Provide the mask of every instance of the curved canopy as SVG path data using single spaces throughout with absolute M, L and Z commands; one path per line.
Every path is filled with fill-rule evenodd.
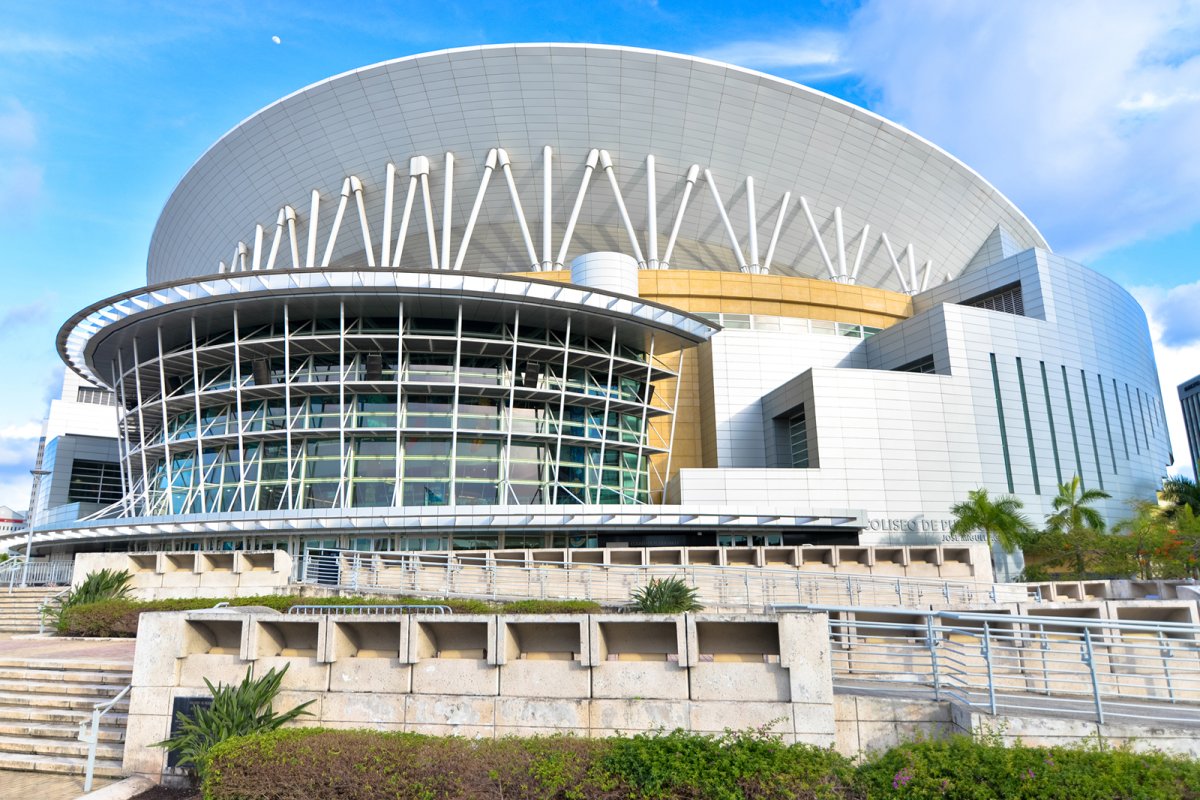
M 419 55 L 369 66 L 314 84 L 263 109 L 222 137 L 187 173 L 166 204 L 151 241 L 147 277 L 153 283 L 241 268 L 263 267 L 391 265 L 402 240 L 401 267 L 446 267 L 495 272 L 550 268 L 581 253 L 613 249 L 636 256 L 648 266 L 760 271 L 768 260 L 771 273 L 846 279 L 857 269 L 857 283 L 891 289 L 920 289 L 927 261 L 934 283 L 962 271 L 998 224 L 1023 248 L 1047 243 L 1016 207 L 971 169 L 927 141 L 867 111 L 787 80 L 693 57 L 613 46 L 540 44 L 475 47 Z M 446 193 L 447 153 L 453 156 L 451 192 Z M 467 248 L 461 246 L 474 209 L 475 220 Z M 314 189 L 319 195 L 316 226 L 311 225 Z M 405 233 L 401 236 L 407 199 L 412 201 Z M 389 204 L 389 163 L 395 167 Z M 568 221 L 577 219 L 566 245 Z

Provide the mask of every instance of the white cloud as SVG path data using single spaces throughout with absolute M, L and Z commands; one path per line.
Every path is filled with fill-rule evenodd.
M 979 3 L 870 0 L 856 15 L 849 31 L 856 71 L 879 98 L 876 109 L 952 151 L 1007 193 L 1037 222 L 1053 246 L 1077 257 L 1089 257 L 1115 246 L 1187 227 L 1200 219 L 1200 160 L 1194 155 L 1200 137 L 1200 105 L 1195 89 L 1200 83 L 1200 62 L 1194 40 L 1179 34 L 1200 28 L 1200 4 L 1162 0 L 1131 3 L 1072 0 L 1050 3 L 1027 0 L 987 4 Z
M 32 486 L 32 476 L 27 473 L 9 473 L 0 471 L 0 505 L 5 505 L 15 510 L 26 511 L 29 504 Z
M 50 35 L 28 33 L 9 30 L 0 32 L 0 55 L 11 56 L 52 56 L 56 57 L 86 55 L 97 51 L 99 42 L 82 39 L 74 39 Z
M 1177 390 L 1178 385 L 1200 374 L 1200 334 L 1187 338 L 1173 329 L 1184 315 L 1180 300 L 1200 291 L 1200 282 L 1168 289 L 1152 286 L 1134 287 L 1129 290 L 1146 310 L 1154 343 L 1155 354 L 1175 463 L 1170 472 L 1192 476 L 1192 467 Z M 1191 313 L 1194 317 L 1200 305 L 1191 305 Z
M 699 53 L 704 57 L 758 69 L 798 69 L 811 76 L 819 74 L 826 76 L 845 73 L 848 69 L 844 56 L 845 38 L 841 33 L 830 31 L 800 31 L 783 38 L 772 40 L 750 40 L 731 43 Z
M 26 217 L 42 194 L 44 179 L 44 169 L 29 156 L 39 142 L 34 115 L 14 98 L 0 98 L 0 219 Z
M 35 122 L 33 114 L 14 98 L 7 98 L 0 102 L 0 152 L 32 149 L 37 143 L 37 135 Z
M 27 470 L 34 468 L 38 441 L 41 434 L 41 423 L 32 420 L 23 423 L 6 426 L 0 429 L 0 467 L 23 467 Z
M 849 71 L 858 76 L 874 110 L 906 126 L 956 155 L 1004 192 L 1036 222 L 1056 250 L 1084 259 L 1121 245 L 1189 227 L 1200 220 L 1200 158 L 1195 157 L 1200 128 L 1200 3 L 1195 0 L 1141 0 L 1135 4 L 1113 0 L 1011 0 L 995 4 L 952 0 L 866 0 L 844 32 L 785 33 L 764 40 L 731 42 L 704 55 L 756 68 Z

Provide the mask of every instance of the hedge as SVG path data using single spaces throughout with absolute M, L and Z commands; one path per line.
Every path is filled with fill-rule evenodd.
M 475 740 L 368 731 L 292 728 L 268 734 L 229 740 L 212 749 L 204 800 L 514 800 L 614 800 L 619 797 L 664 800 L 806 799 L 933 798 L 940 800 L 1014 798 L 1060 800 L 1194 800 L 1200 796 L 1200 762 L 1177 757 L 1093 746 L 1041 748 L 1003 745 L 962 736 L 907 744 L 869 758 L 858 766 L 830 750 L 803 745 L 787 745 L 760 732 L 730 733 L 716 737 L 679 732 L 623 738 L 587 739 L 564 736 L 522 739 Z
M 76 606 L 64 610 L 57 631 L 59 635 L 85 637 L 136 637 L 139 614 L 147 612 L 207 609 L 222 601 L 234 606 L 262 606 L 282 611 L 296 605 L 362 605 L 383 604 L 446 605 L 459 614 L 486 614 L 501 611 L 508 613 L 548 614 L 597 613 L 602 610 L 599 604 L 588 601 L 529 600 L 505 604 L 494 604 L 479 600 L 410 598 L 370 599 L 358 597 L 302 597 L 294 595 L 265 595 L 237 598 L 198 598 L 143 601 L 128 599 L 110 600 Z
M 1200 798 L 1200 761 L 1165 755 L 1159 752 L 1144 753 L 1122 748 L 1102 749 L 1099 739 L 1077 747 L 1036 748 L 1018 745 L 1004 748 L 999 742 L 961 737 L 904 744 L 872 759 L 859 769 L 859 781 L 870 797 L 957 798 L 964 800 L 1034 800 L 1110 800 L 1114 798 L 1136 798 L 1172 800 Z
M 682 733 L 628 738 L 590 739 L 562 736 L 484 740 L 367 731 L 294 728 L 226 741 L 212 749 L 203 791 L 206 800 L 476 800 L 483 797 L 510 800 L 608 800 L 618 798 L 710 798 L 722 800 L 749 797 L 771 800 L 856 798 L 860 796 L 848 782 L 853 773 L 848 761 L 832 751 L 801 745 L 787 747 L 753 733 L 713 738 Z

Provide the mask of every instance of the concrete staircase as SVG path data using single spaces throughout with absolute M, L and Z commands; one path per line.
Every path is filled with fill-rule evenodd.
M 80 720 L 90 722 L 93 706 L 117 696 L 131 680 L 131 666 L 127 663 L 79 662 L 5 658 L 0 646 L 0 769 L 72 774 L 83 774 L 86 768 L 87 745 L 77 740 Z M 94 775 L 120 778 L 128 703 L 128 695 L 102 718 Z
M 0 634 L 22 634 L 37 633 L 39 629 L 38 609 L 44 601 L 61 591 L 61 588 L 30 587 L 26 588 L 13 587 L 10 594 L 8 586 L 0 587 Z

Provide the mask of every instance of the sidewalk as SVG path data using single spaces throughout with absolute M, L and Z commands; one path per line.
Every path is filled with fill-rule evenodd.
M 74 800 L 83 794 L 83 776 L 75 776 L 0 770 L 0 798 L 10 799 L 27 798 L 34 800 Z M 93 790 L 100 789 L 114 781 L 97 777 L 93 783 Z
M 19 659 L 84 662 L 123 662 L 132 664 L 136 639 L 69 639 L 23 635 L 0 634 L 0 659 Z M 8 796 L 0 793 L 0 797 Z

